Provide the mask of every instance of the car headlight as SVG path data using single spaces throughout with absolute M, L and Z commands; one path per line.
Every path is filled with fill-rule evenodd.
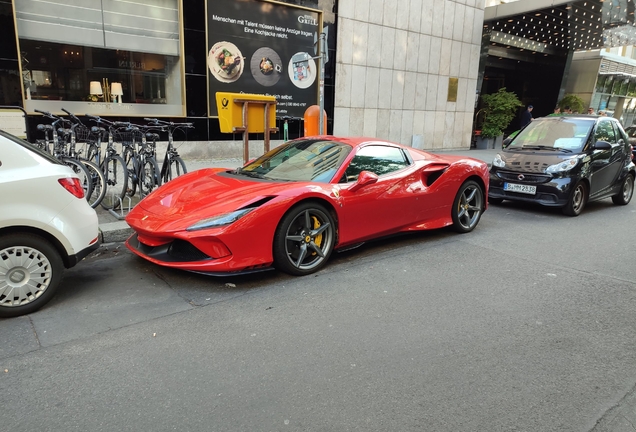
M 548 167 L 545 172 L 549 174 L 559 173 L 568 171 L 575 167 L 578 163 L 579 159 L 577 158 L 571 158 L 557 164 Z
M 505 167 L 505 161 L 502 159 L 500 154 L 496 154 L 493 161 L 493 165 L 497 167 Z
M 202 220 L 187 228 L 186 227 L 186 231 L 192 231 L 222 226 L 231 224 L 235 222 L 253 210 L 255 208 L 246 208 L 240 210 L 206 219 Z

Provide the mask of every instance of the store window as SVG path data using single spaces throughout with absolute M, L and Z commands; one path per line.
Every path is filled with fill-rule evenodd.
M 35 109 L 58 112 L 63 107 L 72 111 L 91 114 L 179 116 L 184 115 L 184 100 L 180 13 L 180 0 L 82 0 L 80 8 L 77 0 L 15 0 L 16 19 L 23 72 L 25 107 L 30 113 Z

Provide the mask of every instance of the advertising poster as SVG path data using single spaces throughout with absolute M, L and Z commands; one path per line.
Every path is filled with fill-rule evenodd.
M 277 100 L 277 116 L 302 117 L 307 108 L 318 103 L 319 68 L 320 62 L 314 58 L 314 36 L 320 32 L 320 11 L 295 7 L 288 5 L 258 0 L 215 0 L 207 2 L 207 53 L 209 104 L 209 113 L 213 118 L 218 115 L 215 99 L 216 92 L 254 93 L 275 96 Z

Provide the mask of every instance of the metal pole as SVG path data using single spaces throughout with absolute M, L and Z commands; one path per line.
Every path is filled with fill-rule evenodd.
M 244 132 L 243 130 L 243 161 L 245 165 L 249 159 L 249 143 L 248 120 L 248 106 L 249 102 L 245 101 L 243 103 L 242 117 L 243 123 Z
M 265 115 L 264 122 L 264 149 L 265 153 L 269 152 L 270 148 L 270 133 L 269 114 L 270 104 L 271 103 L 267 102 L 264 105 L 264 117 Z
M 326 43 L 325 42 L 325 34 L 324 32 L 320 34 L 319 42 L 320 40 L 320 63 L 319 86 L 319 106 L 320 110 L 319 115 L 319 135 L 324 135 L 324 120 L 323 116 L 324 108 L 324 86 L 325 64 L 326 53 L 325 50 Z

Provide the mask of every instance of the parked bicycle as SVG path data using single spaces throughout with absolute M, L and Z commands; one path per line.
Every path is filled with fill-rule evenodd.
M 114 122 L 118 128 L 115 138 L 120 140 L 122 144 L 122 156 L 128 171 L 128 186 L 126 194 L 132 198 L 138 190 L 140 199 L 142 199 L 150 193 L 153 189 L 161 184 L 161 179 L 159 175 L 159 168 L 154 156 L 155 154 L 154 143 L 147 140 L 146 133 L 143 126 L 139 126 L 128 122 Z
M 164 121 L 153 118 L 144 118 L 144 120 L 148 121 L 151 128 L 155 128 L 168 133 L 168 143 L 166 151 L 160 173 L 160 178 L 163 183 L 165 183 L 183 174 L 187 173 L 186 165 L 179 155 L 177 150 L 174 146 L 173 134 L 176 131 L 195 127 L 190 123 L 177 123 Z
M 79 118 L 67 110 L 62 107 L 62 111 L 69 115 L 73 123 L 71 127 L 68 140 L 67 155 L 68 156 L 77 160 L 84 164 L 90 173 L 92 185 L 91 194 L 87 196 L 87 200 L 92 208 L 96 208 L 101 203 L 105 196 L 107 191 L 107 184 L 105 175 L 102 169 L 97 162 L 93 161 L 87 157 L 82 157 L 81 150 L 77 150 L 77 143 L 83 143 L 85 144 L 93 142 L 95 138 L 90 129 L 81 122 Z
M 119 210 L 123 205 L 123 200 L 128 189 L 128 171 L 125 162 L 115 148 L 114 136 L 117 129 L 114 123 L 98 116 L 86 114 L 85 116 L 99 125 L 91 127 L 91 131 L 95 134 L 96 140 L 89 143 L 86 150 L 87 158 L 98 163 L 104 173 L 107 187 L 107 193 L 101 203 L 102 207 L 108 210 Z M 102 140 L 107 136 L 107 144 L 106 148 L 102 153 Z
M 76 159 L 67 156 L 65 140 L 60 141 L 60 135 L 65 136 L 68 130 L 60 126 L 71 122 L 67 120 L 48 112 L 35 109 L 34 111 L 48 118 L 53 120 L 52 124 L 38 124 L 37 129 L 44 132 L 44 140 L 40 140 L 36 145 L 46 150 L 56 158 L 66 165 L 70 167 L 79 178 L 84 191 L 84 195 L 87 200 L 91 197 L 93 185 L 92 184 L 92 175 L 88 168 L 83 163 Z

